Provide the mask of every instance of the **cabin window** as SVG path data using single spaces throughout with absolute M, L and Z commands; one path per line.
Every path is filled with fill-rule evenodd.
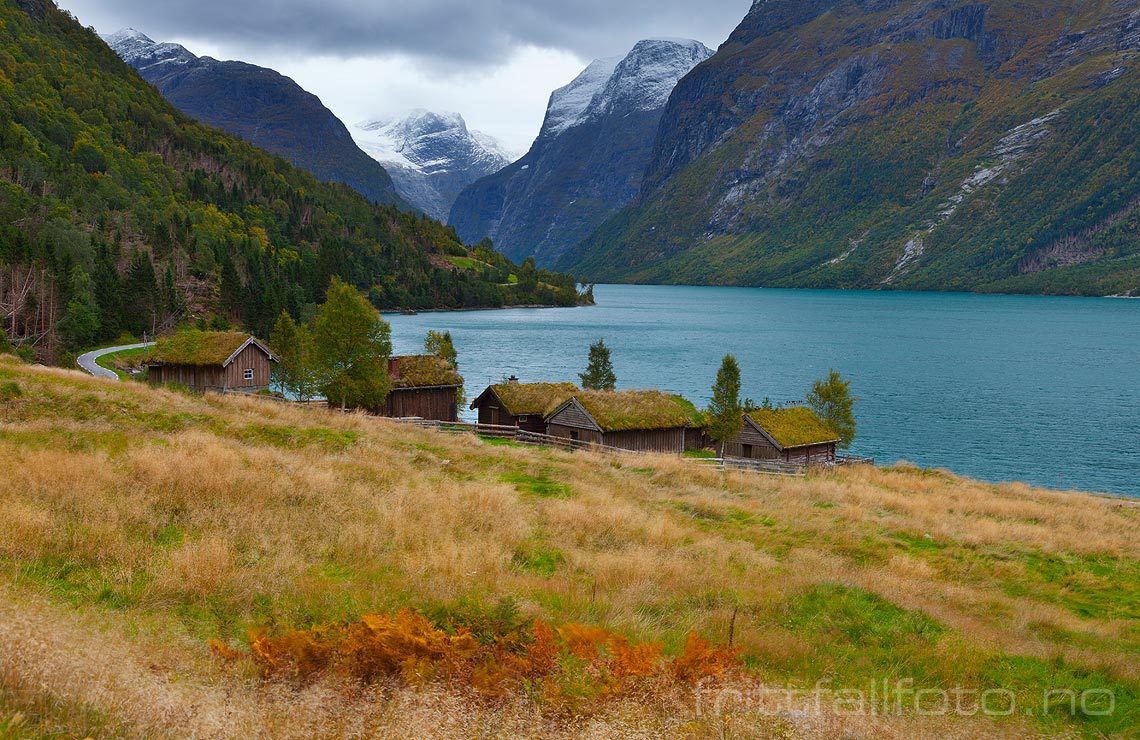
M 750 444 L 743 444 L 742 447 L 742 456 L 746 458 L 753 458 L 753 446 Z
M 528 422 L 529 418 L 528 416 L 524 415 L 518 417 L 519 422 Z
M 570 439 L 573 441 L 579 441 L 580 435 L 578 430 L 570 430 Z
M 243 377 L 245 381 L 250 382 L 254 380 L 254 372 L 252 368 L 246 368 L 243 373 Z

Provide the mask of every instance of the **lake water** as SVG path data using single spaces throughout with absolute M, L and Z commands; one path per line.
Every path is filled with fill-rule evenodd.
M 742 396 L 784 402 L 801 400 L 813 382 L 833 366 L 853 381 L 859 430 L 852 452 L 886 463 L 903 460 L 991 481 L 1023 480 L 1038 485 L 1140 496 L 1140 301 L 1130 300 L 887 292 L 851 292 L 697 287 L 602 285 L 594 289 L 598 306 L 566 309 L 529 309 L 389 316 L 396 353 L 418 352 L 428 329 L 452 331 L 470 398 L 512 373 L 525 381 L 577 381 L 591 342 L 603 337 L 612 350 L 619 388 L 655 388 L 681 394 L 704 406 L 723 354 L 734 353 L 742 367 Z

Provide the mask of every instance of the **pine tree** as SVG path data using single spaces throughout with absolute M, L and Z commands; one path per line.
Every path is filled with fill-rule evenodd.
M 709 418 L 709 435 L 719 443 L 722 456 L 725 443 L 734 438 L 743 428 L 743 412 L 739 398 L 741 378 L 739 366 L 734 356 L 730 354 L 725 356 L 716 377 L 712 392 L 712 399 L 708 410 Z
M 856 421 L 853 408 L 857 397 L 851 395 L 850 390 L 851 382 L 843 379 L 838 371 L 831 369 L 826 379 L 814 382 L 812 390 L 807 394 L 807 403 L 825 423 L 832 430 L 840 437 L 840 447 L 846 449 L 850 447 L 856 433 Z
M 99 339 L 100 321 L 100 307 L 96 299 L 91 278 L 81 267 L 75 266 L 71 271 L 69 288 L 71 297 L 68 301 L 61 329 L 70 346 L 74 348 L 83 348 L 93 344 Z
M 613 390 L 616 386 L 616 376 L 612 365 L 610 349 L 605 345 L 604 340 L 599 339 L 596 343 L 592 344 L 589 349 L 588 366 L 585 372 L 579 375 L 583 388 L 591 390 Z
M 388 359 L 391 353 L 390 328 L 377 311 L 357 289 L 333 277 L 324 305 L 318 309 L 315 321 L 314 342 L 321 374 L 322 390 L 331 403 L 339 403 L 342 409 L 350 407 L 378 408 L 384 404 L 391 386 L 391 379 L 388 373 Z

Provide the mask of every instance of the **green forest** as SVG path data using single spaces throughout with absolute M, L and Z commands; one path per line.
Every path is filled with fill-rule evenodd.
M 375 205 L 345 186 L 325 183 L 262 150 L 183 116 L 113 53 L 96 34 L 46 0 L 3 0 L 0 11 L 0 321 L 10 337 L 48 361 L 99 343 L 192 322 L 213 326 L 240 325 L 264 336 L 283 309 L 300 318 L 322 298 L 334 275 L 362 290 L 378 309 L 415 309 L 525 305 L 574 305 L 582 300 L 573 277 L 512 263 L 486 243 L 468 249 L 449 226 L 385 205 Z

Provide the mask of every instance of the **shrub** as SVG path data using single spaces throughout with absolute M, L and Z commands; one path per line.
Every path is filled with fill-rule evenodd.
M 248 654 L 233 649 L 219 641 L 210 641 L 212 652 L 227 660 L 249 657 L 264 679 L 284 679 L 304 684 L 328 674 L 367 684 L 392 679 L 415 685 L 438 681 L 465 685 L 490 698 L 502 698 L 541 684 L 548 699 L 557 700 L 583 696 L 597 699 L 624 694 L 651 681 L 693 686 L 706 679 L 727 676 L 741 667 L 738 650 L 716 646 L 691 633 L 683 653 L 671 660 L 663 655 L 661 643 L 636 643 L 606 628 L 570 623 L 558 629 L 538 619 L 523 633 L 506 623 L 503 631 L 483 641 L 464 625 L 444 630 L 420 613 L 406 609 L 392 616 L 371 614 L 353 622 L 286 631 L 276 637 L 263 633 L 253 634 Z

